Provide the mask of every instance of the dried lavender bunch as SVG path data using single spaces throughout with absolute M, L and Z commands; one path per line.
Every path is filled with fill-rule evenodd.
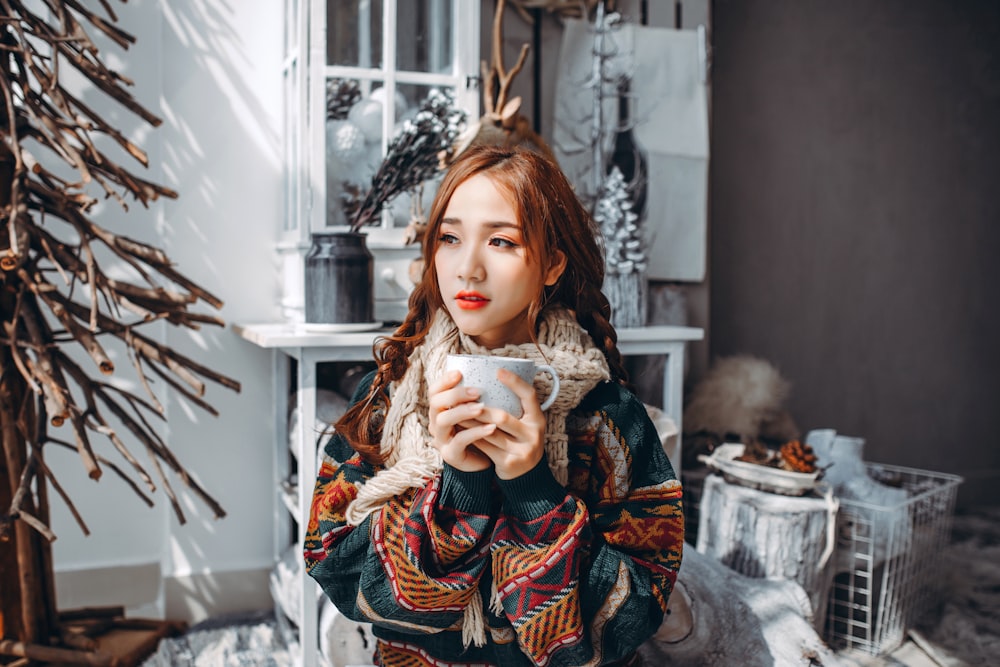
M 405 122 L 402 128 L 390 143 L 385 157 L 372 179 L 371 186 L 352 217 L 351 230 L 357 232 L 365 225 L 374 223 L 386 204 L 401 193 L 414 190 L 435 175 L 451 155 L 455 141 L 466 121 L 466 113 L 454 106 L 453 95 L 434 89 L 422 103 L 414 118 Z
M 362 97 L 360 86 L 357 80 L 349 79 L 334 78 L 327 81 L 326 91 L 327 107 L 327 120 L 341 120 L 347 118 L 350 110 Z

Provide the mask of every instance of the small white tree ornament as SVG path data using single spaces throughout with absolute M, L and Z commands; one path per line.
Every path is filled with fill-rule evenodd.
M 638 215 L 633 212 L 631 197 L 623 176 L 617 166 L 613 166 L 603 183 L 595 206 L 594 217 L 600 228 L 605 248 L 606 272 L 602 290 L 608 298 L 612 312 L 611 323 L 617 328 L 645 326 L 648 307 L 648 284 L 646 278 L 647 259 L 643 245 Z
M 605 250 L 606 272 L 602 290 L 611 305 L 611 323 L 617 328 L 641 327 L 646 325 L 648 302 L 647 262 L 641 230 L 641 221 L 644 216 L 647 171 L 645 157 L 632 132 L 635 121 L 631 113 L 630 79 L 635 57 L 627 45 L 621 14 L 615 13 L 605 14 L 603 3 L 598 3 L 594 28 L 593 68 L 590 84 L 594 91 L 591 142 L 593 154 L 593 215 L 600 228 Z M 618 116 L 613 127 L 613 139 L 608 146 L 608 126 L 603 112 L 606 100 L 612 89 L 617 100 Z

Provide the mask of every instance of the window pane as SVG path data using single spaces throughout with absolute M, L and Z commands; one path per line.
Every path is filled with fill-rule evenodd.
M 331 78 L 326 83 L 326 140 L 327 206 L 326 225 L 333 226 L 349 224 L 351 201 L 363 198 L 382 156 L 383 111 L 384 89 L 381 83 L 348 79 Z
M 398 2 L 397 37 L 396 43 L 397 47 L 396 69 L 404 71 L 443 73 L 452 73 L 452 37 L 454 21 L 454 0 L 411 0 L 406 2 Z
M 433 93 L 436 97 L 441 92 L 453 98 L 449 105 L 453 106 L 454 91 L 446 86 L 411 84 L 397 84 L 397 107 L 404 110 L 402 114 L 398 114 L 396 118 L 396 131 L 400 129 L 401 122 L 412 119 Z
M 284 230 L 293 230 L 298 228 L 300 211 L 300 171 L 302 166 L 299 148 L 301 139 L 301 120 L 298 102 L 301 94 L 298 85 L 298 61 L 293 60 L 283 77 L 284 99 L 284 159 L 285 163 L 284 174 L 284 201 L 285 205 Z
M 383 6 L 381 0 L 327 0 L 327 65 L 333 65 L 382 68 L 382 34 Z

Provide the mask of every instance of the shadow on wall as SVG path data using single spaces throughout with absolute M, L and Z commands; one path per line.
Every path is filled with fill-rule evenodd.
M 180 620 L 191 623 L 230 614 L 271 608 L 273 604 L 268 587 L 268 569 L 255 570 L 221 571 L 168 578 L 164 582 L 165 611 L 167 619 Z

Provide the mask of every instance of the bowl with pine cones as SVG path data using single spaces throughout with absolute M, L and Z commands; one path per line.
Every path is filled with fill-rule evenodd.
M 816 457 L 809 446 L 795 440 L 784 443 L 777 451 L 758 443 L 724 443 L 714 449 L 711 455 L 700 455 L 699 459 L 710 469 L 723 475 L 727 482 L 774 493 L 796 496 L 802 495 L 816 486 L 821 472 L 816 466 Z

